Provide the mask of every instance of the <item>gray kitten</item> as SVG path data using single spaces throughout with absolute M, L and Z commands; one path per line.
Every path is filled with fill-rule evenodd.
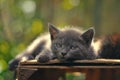
M 55 27 L 54 25 L 50 24 L 49 25 L 49 29 L 51 40 L 51 44 L 50 49 L 48 49 L 42 50 L 44 51 L 36 56 L 37 61 L 42 62 L 47 62 L 52 59 L 57 59 L 63 62 L 70 62 L 76 60 L 92 59 L 95 59 L 96 57 L 96 56 L 91 45 L 92 39 L 93 41 L 94 33 L 94 29 L 92 28 L 89 29 L 83 33 L 79 33 L 81 32 L 77 30 L 71 28 L 71 29 L 60 30 Z
M 76 60 L 93 59 L 97 58 L 96 57 L 96 56 L 91 45 L 94 35 L 94 29 L 92 28 L 89 29 L 83 33 L 81 33 L 81 31 L 76 30 L 72 28 L 70 28 L 62 30 L 57 29 L 54 25 L 50 24 L 48 25 L 49 29 L 49 34 L 47 34 L 40 36 L 31 43 L 26 50 L 25 50 L 21 53 L 17 55 L 14 59 L 9 62 L 9 70 L 15 70 L 19 62 L 27 60 L 35 59 L 39 62 L 48 62 L 49 60 L 56 59 L 60 60 L 62 62 L 70 62 Z

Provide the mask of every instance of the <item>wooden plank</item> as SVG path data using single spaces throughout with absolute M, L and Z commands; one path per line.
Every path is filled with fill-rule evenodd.
M 51 69 L 57 69 L 55 68 L 64 69 L 72 68 L 70 69 L 83 68 L 120 68 L 120 66 L 75 66 L 71 67 L 67 66 L 19 66 L 19 68 L 26 69 L 37 69 L 35 68 L 40 69 L 41 68 L 46 69 L 44 68 L 48 69 L 46 68 Z
M 119 80 L 120 78 L 119 76 L 120 72 L 120 60 L 106 59 L 98 59 L 94 60 L 78 60 L 74 62 L 61 62 L 57 60 L 52 60 L 46 63 L 40 63 L 35 60 L 31 60 L 23 62 L 19 62 L 21 63 L 19 64 L 17 72 L 18 76 L 18 80 L 50 80 L 48 79 L 54 80 L 58 80 L 62 75 L 63 79 L 63 80 L 67 80 L 65 78 L 65 73 L 70 72 L 78 72 L 85 73 L 86 75 L 86 80 Z
M 104 63 L 109 64 L 107 63 L 114 64 L 120 64 L 120 59 L 96 59 L 94 60 L 77 60 L 73 62 L 61 62 L 57 60 L 52 60 L 46 63 L 40 63 L 35 60 L 30 60 L 19 63 L 22 64 L 41 64 L 39 65 L 48 64 L 55 64 L 55 63 L 59 64 L 63 64 L 66 63 L 64 64 L 71 63 L 94 63 L 92 64 L 97 63 Z
M 120 68 L 120 60 L 106 59 L 97 59 L 95 60 L 78 60 L 74 62 L 61 62 L 57 60 L 51 60 L 50 62 L 44 63 L 40 63 L 35 60 L 31 60 L 23 62 L 20 63 L 20 66 L 17 67 L 26 68 L 34 69 L 39 68 L 62 68 L 60 69 L 67 68 Z

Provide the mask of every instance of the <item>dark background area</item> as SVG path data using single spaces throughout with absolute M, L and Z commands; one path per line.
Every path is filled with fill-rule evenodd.
M 49 22 L 57 26 L 63 27 L 66 26 L 76 26 L 80 27 L 84 29 L 88 29 L 90 27 L 95 27 L 96 32 L 96 36 L 99 36 L 107 34 L 115 33 L 120 31 L 120 0 L 0 0 L 0 80 L 12 80 L 13 74 L 13 73 L 8 70 L 8 62 L 13 58 L 20 52 L 25 49 L 32 40 L 36 38 L 35 37 L 44 32 L 48 30 L 48 26 L 47 28 L 48 22 Z

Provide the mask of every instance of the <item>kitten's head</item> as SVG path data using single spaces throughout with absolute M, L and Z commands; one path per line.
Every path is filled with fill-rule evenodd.
M 75 60 L 86 59 L 92 58 L 93 53 L 89 51 L 92 51 L 91 47 L 91 43 L 94 35 L 94 29 L 92 28 L 88 30 L 81 34 L 81 33 L 75 30 L 71 29 L 67 29 L 62 31 L 62 30 L 57 29 L 54 25 L 50 24 L 49 25 L 49 30 L 51 38 L 51 42 L 52 42 L 51 48 L 53 52 L 53 53 L 59 60 L 64 61 L 71 61 Z

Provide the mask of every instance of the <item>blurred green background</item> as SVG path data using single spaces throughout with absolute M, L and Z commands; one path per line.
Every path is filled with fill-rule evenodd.
M 64 26 L 68 25 L 73 26 L 79 26 L 83 28 L 84 29 L 86 29 L 93 26 L 94 27 L 95 27 L 96 32 L 96 36 L 99 36 L 104 34 L 108 34 L 120 31 L 120 0 L 0 0 L 0 80 L 12 80 L 13 74 L 13 73 L 8 70 L 8 62 L 13 58 L 20 52 L 25 49 L 30 42 L 37 36 L 41 33 L 45 31 L 47 31 L 47 27 L 48 23 L 49 22 L 55 25 L 60 26 Z

